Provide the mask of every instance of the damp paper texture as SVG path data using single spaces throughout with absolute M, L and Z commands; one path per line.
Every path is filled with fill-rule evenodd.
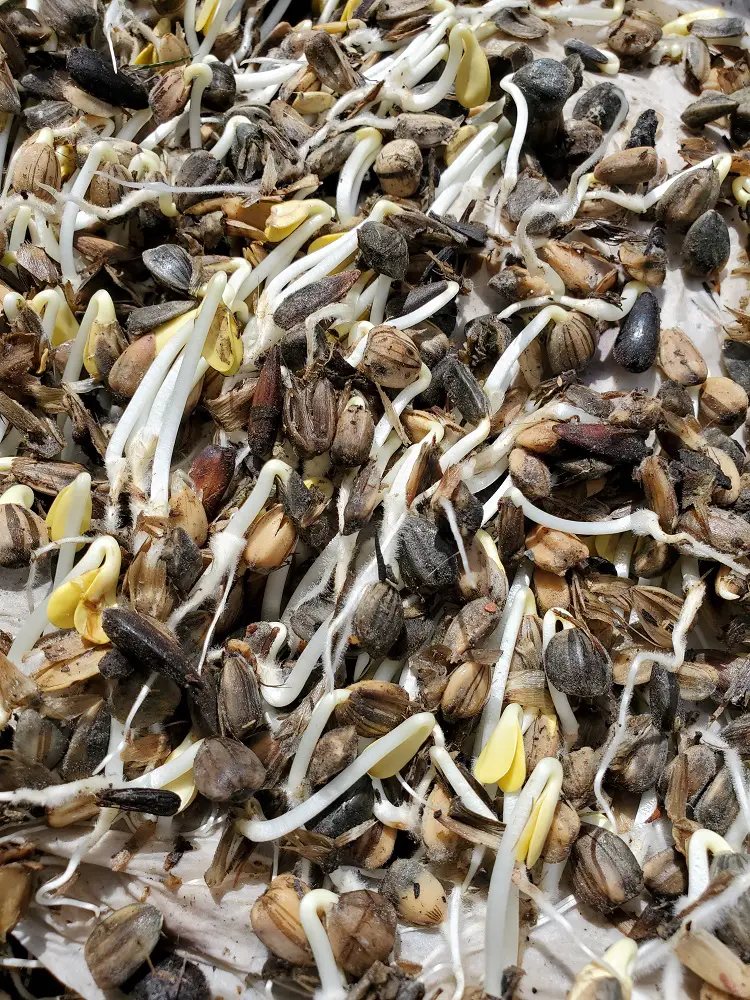
M 110 831 L 86 858 L 78 877 L 64 892 L 114 909 L 135 901 L 148 901 L 163 911 L 165 927 L 178 952 L 203 965 L 214 998 L 260 997 L 264 982 L 247 985 L 247 975 L 259 975 L 268 953 L 250 929 L 250 909 L 267 884 L 272 860 L 270 852 L 257 854 L 257 878 L 214 899 L 204 880 L 222 830 L 184 834 L 192 847 L 170 871 L 165 870 L 164 859 L 175 843 L 154 836 L 119 874 L 109 870 L 113 858 L 125 845 L 131 831 Z M 708 293 L 698 280 L 685 278 L 679 268 L 679 253 L 670 246 L 670 267 L 663 287 L 654 291 L 661 304 L 661 328 L 679 326 L 689 335 L 705 359 L 711 376 L 723 374 L 721 362 L 722 325 L 732 320 L 723 307 L 737 307 L 746 290 L 746 278 L 723 277 L 720 297 Z M 91 914 L 79 909 L 34 906 L 12 934 L 63 983 L 86 1000 L 122 999 L 120 990 L 102 991 L 94 984 L 83 956 L 83 946 L 92 926 Z M 684 132 L 679 115 L 694 97 L 681 84 L 679 64 L 665 64 L 607 77 L 585 71 L 583 89 L 610 79 L 623 89 L 631 106 L 623 127 L 610 143 L 609 152 L 623 147 L 637 114 L 653 107 L 662 118 L 656 149 L 671 174 L 687 165 L 677 154 Z M 558 925 L 544 918 L 530 936 L 523 955 L 524 976 L 519 990 L 523 1000 L 559 1000 L 567 994 L 575 975 L 589 960 Z M 615 326 L 600 339 L 597 356 L 584 373 L 587 384 L 598 390 L 645 388 L 652 392 L 660 380 L 655 369 L 638 376 L 619 369 L 615 376 L 609 357 L 617 330 Z M 467 985 L 481 983 L 483 974 L 484 900 L 481 891 L 469 891 L 463 903 L 461 938 Z M 563 911 L 578 939 L 599 955 L 622 936 L 601 917 L 562 896 Z M 397 938 L 398 957 L 412 962 L 451 963 L 447 942 L 441 929 L 412 929 Z M 25 590 L 27 571 L 0 571 L 0 628 L 13 634 L 30 611 Z M 29 835 L 46 854 L 60 856 L 61 868 L 88 827 L 56 830 L 42 826 Z M 557 25 L 548 42 L 533 42 L 535 59 L 547 54 L 561 59 L 566 36 L 602 43 L 607 28 Z M 664 828 L 657 822 L 638 825 L 624 836 L 641 861 L 669 844 Z M 460 322 L 495 309 L 493 293 L 485 294 L 478 279 L 475 292 L 461 303 Z M 684 12 L 709 6 L 696 0 L 683 0 L 679 5 L 640 0 L 638 7 L 656 12 L 666 21 Z M 737 265 L 739 245 L 736 209 L 718 204 L 730 224 L 732 254 L 726 275 Z M 662 997 L 656 979 L 636 981 L 632 1000 Z M 748 0 L 725 0 L 725 11 L 748 17 Z M 685 996 L 698 996 L 699 981 L 685 972 Z M 49 588 L 47 582 L 34 588 L 34 601 L 39 601 Z M 494 210 L 474 216 L 494 225 Z M 448 965 L 445 981 L 447 997 L 452 991 Z M 703 132 L 709 139 L 719 136 L 709 125 Z M 496 183 L 488 199 L 493 205 L 497 191 Z M 631 214 L 627 224 L 639 225 Z

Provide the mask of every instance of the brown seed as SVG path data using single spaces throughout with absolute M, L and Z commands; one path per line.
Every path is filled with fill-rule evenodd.
M 566 319 L 555 324 L 547 338 L 547 355 L 553 375 L 572 370 L 579 371 L 586 367 L 593 357 L 597 346 L 597 338 L 594 332 L 594 324 L 589 318 L 578 312 L 570 312 Z
M 302 458 L 310 458 L 328 451 L 335 435 L 337 406 L 335 389 L 327 378 L 321 377 L 306 385 L 294 379 L 284 398 L 284 428 L 289 439 Z
M 524 735 L 524 744 L 527 774 L 531 774 L 539 761 L 547 757 L 557 757 L 561 742 L 559 730 L 556 719 L 546 715 L 538 715 Z
M 291 330 L 299 324 L 304 322 L 310 315 L 342 300 L 361 277 L 361 272 L 355 268 L 334 275 L 322 278 L 289 295 L 275 310 L 273 318 L 276 325 L 287 331 Z
M 171 816 L 177 813 L 181 804 L 180 796 L 173 792 L 166 789 L 154 788 L 122 788 L 103 790 L 97 797 L 97 805 L 105 807 L 160 816 Z
M 686 228 L 705 212 L 715 207 L 719 195 L 721 183 L 718 173 L 713 167 L 699 169 L 679 177 L 673 182 L 657 204 L 655 211 L 657 221 L 680 228 Z
M 410 923 L 426 926 L 439 924 L 444 920 L 447 908 L 447 902 L 442 885 L 433 873 L 425 866 L 419 862 L 411 859 L 400 859 L 392 863 L 382 884 L 381 891 L 395 906 L 398 914 L 402 919 Z
M 618 786 L 634 793 L 640 793 L 653 786 L 664 770 L 667 762 L 668 740 L 654 725 L 650 715 L 629 717 L 618 749 L 608 769 L 612 782 Z
M 608 43 L 613 52 L 624 58 L 637 58 L 649 51 L 662 38 L 662 30 L 657 20 L 648 16 L 628 15 L 622 17 L 613 24 L 608 31 L 607 36 Z
M 148 904 L 134 903 L 116 910 L 97 924 L 87 939 L 84 952 L 87 964 L 97 986 L 104 990 L 119 986 L 147 959 L 158 941 L 163 921 L 162 913 L 155 907 Z
M 409 696 L 405 690 L 398 685 L 390 682 L 370 680 L 353 683 L 347 689 L 350 693 L 350 697 L 335 708 L 336 720 L 343 726 L 354 725 L 359 736 L 369 738 L 379 737 L 389 732 L 406 719 L 409 713 Z
M 647 889 L 653 894 L 659 896 L 675 897 L 684 895 L 688 889 L 688 883 L 687 868 L 683 856 L 673 848 L 667 848 L 648 858 L 643 867 L 644 882 Z
M 562 576 L 571 568 L 589 557 L 588 547 L 575 536 L 538 525 L 526 538 L 526 545 L 536 565 L 543 570 Z
M 534 570 L 533 577 L 533 587 L 540 614 L 545 614 L 551 607 L 569 608 L 571 604 L 571 595 L 569 586 L 564 577 L 543 570 L 537 566 Z
M 621 243 L 618 253 L 620 262 L 631 277 L 636 280 L 642 281 L 651 288 L 660 287 L 664 282 L 666 276 L 667 254 L 664 246 L 663 231 L 660 227 L 654 227 L 648 241 L 644 244 L 628 242 Z
M 542 852 L 542 858 L 547 863 L 559 863 L 566 860 L 579 834 L 581 824 L 577 812 L 570 804 L 561 800 L 556 807 L 552 822 Z
M 398 830 L 376 821 L 372 827 L 349 845 L 348 855 L 353 863 L 359 865 L 368 870 L 375 870 L 385 867 L 394 851 Z
M 548 454 L 554 452 L 559 447 L 559 437 L 556 431 L 557 421 L 549 420 L 543 420 L 523 429 L 516 437 L 515 444 L 519 447 L 541 454 Z
M 550 470 L 543 460 L 531 452 L 516 446 L 511 452 L 509 458 L 509 470 L 514 485 L 518 487 L 526 497 L 532 500 L 542 499 L 550 496 L 552 488 L 552 478 Z
M 25 914 L 31 898 L 32 882 L 32 871 L 19 864 L 7 864 L 0 867 L 0 942 L 5 943 L 7 939 L 7 935 Z
M 393 196 L 407 198 L 414 194 L 419 186 L 423 165 L 422 155 L 418 144 L 410 139 L 396 139 L 384 145 L 378 154 L 373 168 L 380 179 L 381 186 L 386 193 Z
M 128 189 L 124 187 L 118 182 L 124 180 L 130 182 L 131 177 L 127 170 L 118 162 L 102 164 L 92 179 L 88 191 L 87 198 L 93 204 L 103 208 L 109 208 L 119 203 Z
M 193 767 L 194 780 L 197 790 L 212 802 L 239 803 L 250 797 L 264 782 L 266 771 L 254 752 L 235 740 L 223 737 L 216 737 L 204 740 L 196 756 Z
M 628 184 L 635 184 L 651 180 L 657 173 L 659 162 L 655 149 L 648 146 L 625 149 L 621 151 L 604 157 L 597 165 L 594 170 L 594 176 L 597 181 L 610 186 Z
M 347 56 L 333 37 L 324 31 L 311 32 L 304 46 L 304 53 L 308 64 L 322 84 L 337 94 L 344 94 L 355 89 L 361 85 L 363 79 L 350 66 Z
M 360 645 L 375 658 L 385 656 L 398 638 L 404 623 L 404 616 L 400 594 L 389 582 L 376 582 L 367 585 L 363 590 L 354 618 L 353 631 Z
M 409 334 L 394 327 L 384 324 L 373 328 L 368 334 L 367 345 L 358 369 L 378 384 L 386 388 L 402 389 L 414 382 L 419 376 L 422 362 L 417 348 Z
M 448 627 L 442 641 L 451 651 L 451 661 L 456 662 L 469 650 L 478 645 L 493 631 L 499 620 L 501 613 L 500 607 L 493 601 L 489 601 L 481 597 L 466 604 L 455 616 Z
M 229 650 L 225 654 L 219 689 L 218 708 L 220 724 L 224 733 L 228 733 L 237 740 L 244 740 L 259 724 L 262 719 L 262 707 L 258 683 L 255 673 L 247 659 L 237 650 Z
M 667 463 L 663 458 L 655 456 L 646 457 L 639 467 L 638 474 L 645 493 L 646 502 L 649 508 L 657 513 L 661 527 L 666 533 L 673 533 L 679 514 L 679 506 L 674 486 L 669 476 Z
M 750 552 L 750 524 L 742 517 L 734 512 L 715 507 L 708 507 L 699 518 L 694 510 L 683 513 L 678 520 L 678 530 L 685 531 L 697 539 L 715 547 L 721 552 L 735 555 Z
M 355 726 L 344 726 L 330 731 L 322 736 L 316 745 L 314 753 L 307 774 L 311 787 L 316 788 L 326 784 L 333 777 L 354 761 L 358 753 L 359 739 Z
M 742 386 L 727 377 L 720 376 L 707 378 L 701 387 L 699 399 L 699 416 L 704 424 L 714 424 L 734 430 L 746 419 L 748 407 L 748 394 Z
M 447 815 L 451 802 L 451 798 L 446 792 L 440 783 L 435 783 L 427 799 L 429 808 L 425 808 L 422 815 L 421 830 L 422 841 L 431 860 L 436 861 L 442 861 L 456 854 L 464 842 L 459 835 L 446 827 L 440 820 L 441 815 Z
M 699 385 L 705 382 L 708 375 L 708 369 L 705 361 L 689 337 L 679 328 L 669 328 L 661 330 L 658 358 L 658 363 L 667 378 L 682 386 L 690 386 Z
M 610 689 L 612 681 L 612 667 L 610 659 L 604 647 L 581 627 L 572 627 L 554 633 L 548 644 L 543 657 L 545 671 L 550 682 L 558 689 L 568 695 L 584 698 L 593 698 L 606 694 Z
M 441 700 L 441 709 L 445 717 L 449 720 L 473 718 L 481 712 L 489 697 L 491 682 L 491 667 L 470 660 L 457 667 L 450 675 Z
M 283 385 L 281 379 L 281 360 L 279 347 L 273 347 L 266 356 L 254 391 L 248 426 L 248 442 L 251 454 L 262 458 L 271 452 L 281 422 L 283 399 Z
M 287 515 L 282 504 L 275 504 L 256 519 L 249 531 L 243 558 L 249 568 L 258 573 L 267 574 L 281 566 L 292 553 L 297 543 L 297 530 L 295 524 Z
M 14 165 L 11 186 L 15 192 L 31 194 L 48 203 L 54 203 L 53 195 L 42 186 L 48 186 L 59 192 L 63 186 L 59 164 L 53 146 L 45 142 L 37 142 L 33 136 L 20 149 Z
M 334 439 L 331 448 L 331 461 L 336 465 L 347 467 L 358 466 L 366 462 L 369 456 L 374 434 L 374 422 L 371 410 L 364 398 L 355 392 L 350 397 L 338 418 Z
M 340 894 L 337 902 L 326 915 L 326 930 L 337 965 L 352 976 L 361 976 L 376 962 L 386 962 L 394 945 L 397 922 L 396 913 L 393 906 L 383 894 L 368 890 L 356 890 Z
M 134 394 L 149 367 L 156 355 L 156 337 L 152 334 L 146 334 L 136 340 L 127 347 L 114 363 L 109 373 L 108 382 L 109 387 L 115 395 L 124 399 L 130 399 Z
M 34 550 L 47 544 L 49 538 L 44 520 L 31 510 L 21 504 L 0 504 L 0 565 L 9 568 L 28 566 Z
M 432 113 L 409 113 L 401 112 L 397 117 L 394 135 L 397 140 L 412 140 L 422 149 L 448 144 L 458 131 L 459 127 L 452 119 Z
M 603 828 L 583 824 L 581 834 L 572 849 L 570 860 L 573 892 L 578 900 L 604 913 L 609 913 L 625 902 L 638 896 L 643 890 L 643 877 L 638 861 L 622 839 Z
M 313 965 L 314 961 L 308 941 L 299 918 L 300 901 L 310 890 L 306 884 L 291 874 L 283 874 L 276 877 L 252 907 L 250 916 L 253 931 L 273 955 L 293 965 Z

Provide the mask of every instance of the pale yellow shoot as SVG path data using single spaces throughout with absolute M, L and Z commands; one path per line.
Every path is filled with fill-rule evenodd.
M 50 508 L 45 521 L 51 540 L 57 542 L 66 536 L 66 526 L 71 504 L 74 500 L 75 494 L 73 490 L 74 483 L 71 483 L 56 496 Z M 91 492 L 89 488 L 86 498 L 79 533 L 84 534 L 89 529 L 92 515 L 92 507 Z
M 385 756 L 368 772 L 371 777 L 383 779 L 392 777 L 400 771 L 411 760 L 434 729 L 434 717 L 429 716 L 430 720 L 414 729 L 400 745 Z M 369 749 L 376 747 L 379 741 L 375 741 Z
M 176 793 L 180 798 L 181 803 L 177 812 L 181 814 L 194 801 L 197 791 L 194 782 L 192 766 L 189 770 L 163 785 L 163 789 Z M 201 738 L 191 730 L 183 741 L 168 757 L 164 764 L 168 764 L 178 758 Z
M 116 322 L 116 314 L 113 302 L 110 295 L 105 291 L 96 292 L 97 313 L 89 331 L 84 349 L 83 364 L 88 373 L 95 378 L 100 377 L 95 357 L 96 340 L 104 327 L 110 326 Z
M 133 61 L 132 65 L 143 66 L 147 66 L 156 62 L 156 55 L 154 45 L 149 42 L 138 54 Z
M 524 863 L 530 868 L 538 861 L 553 821 L 556 807 L 559 799 L 562 782 L 562 768 L 560 767 L 550 774 L 543 790 L 536 801 L 516 847 L 515 856 L 517 862 Z
M 689 29 L 689 25 L 697 21 L 709 20 L 713 20 L 725 17 L 724 11 L 720 8 L 705 8 L 700 10 L 683 14 L 672 21 L 664 24 L 662 31 L 663 37 L 675 35 L 687 36 Z
M 314 253 L 318 250 L 330 245 L 343 237 L 346 233 L 331 233 L 319 237 L 311 242 L 308 248 L 308 254 Z
M 310 210 L 307 202 L 296 200 L 274 204 L 269 213 L 264 231 L 266 238 L 272 242 L 279 242 L 290 235 L 310 216 Z
M 351 20 L 353 14 L 362 0 L 347 0 L 340 19 L 345 22 Z
M 162 324 L 154 328 L 153 333 L 155 340 L 155 350 L 157 354 L 162 350 L 173 336 L 189 322 L 194 321 L 198 314 L 198 309 L 196 308 Z
M 35 499 L 33 491 L 27 485 L 16 484 L 5 491 L 0 497 L 0 505 L 11 504 L 31 509 Z
M 102 613 L 105 607 L 116 605 L 116 589 L 120 571 L 121 556 L 119 547 L 114 539 L 106 537 L 102 541 L 103 562 L 99 568 L 89 570 L 59 586 L 51 595 L 47 608 L 49 622 L 59 628 L 75 628 L 84 639 L 96 644 L 106 644 L 109 640 L 102 627 Z
M 75 146 L 71 143 L 66 141 L 55 146 L 55 154 L 61 173 L 61 180 L 64 182 L 70 178 L 75 172 L 77 166 L 76 161 L 76 153 Z
M 51 596 L 48 606 L 47 612 L 50 623 L 58 628 L 67 629 L 74 627 L 76 609 L 88 587 L 96 577 L 98 570 L 93 569 L 57 588 Z
M 210 26 L 216 13 L 220 0 L 205 0 L 201 7 L 195 25 L 197 31 L 205 33 Z
M 613 562 L 620 538 L 618 533 L 613 535 L 609 535 L 595 536 L 594 543 L 595 551 L 598 556 L 611 562 Z
M 588 963 L 576 976 L 575 982 L 568 995 L 568 1000 L 587 1000 L 591 997 L 602 995 L 614 995 L 611 988 L 613 977 L 610 969 L 616 973 L 620 985 L 619 996 L 626 1000 L 631 996 L 632 986 L 631 975 L 638 951 L 637 942 L 627 938 L 623 938 L 606 950 L 603 957 L 609 968 L 596 962 Z M 601 984 L 601 995 L 600 987 L 596 984 Z
M 475 778 L 482 784 L 491 784 L 498 783 L 504 792 L 515 792 L 521 788 L 525 780 L 525 759 L 521 726 L 523 711 L 520 705 L 512 704 L 507 706 L 494 730 L 476 761 L 473 772 Z
M 209 329 L 202 355 L 209 365 L 221 374 L 226 376 L 235 374 L 240 368 L 243 358 L 243 347 L 238 324 L 229 308 L 222 301 L 217 309 Z
M 43 316 L 45 310 L 52 305 L 57 307 L 57 313 L 51 339 L 52 346 L 58 346 L 70 340 L 74 339 L 78 331 L 78 324 L 63 295 L 54 289 L 48 289 L 39 293 L 30 301 L 29 305 L 38 315 Z
M 472 29 L 465 25 L 461 25 L 461 33 L 464 49 L 458 68 L 455 85 L 456 97 L 462 106 L 469 109 L 482 105 L 489 100 L 491 84 L 488 60 Z

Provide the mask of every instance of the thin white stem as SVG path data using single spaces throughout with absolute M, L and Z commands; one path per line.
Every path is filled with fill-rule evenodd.
M 411 750 L 411 757 L 431 733 L 436 722 L 432 713 L 420 713 L 407 719 L 389 733 L 373 742 L 363 750 L 357 759 L 307 800 L 280 816 L 270 820 L 240 820 L 236 822 L 236 829 L 253 842 L 265 843 L 277 840 L 308 822 L 334 802 L 357 781 L 388 758 L 402 750 L 405 757 Z M 400 770 L 402 765 L 394 769 Z
M 171 403 L 160 432 L 154 459 L 151 492 L 151 500 L 156 508 L 166 508 L 169 501 L 169 477 L 172 454 L 187 400 L 192 389 L 193 378 L 211 326 L 227 282 L 226 272 L 218 272 L 211 280 L 199 313 L 185 347 L 182 363 Z

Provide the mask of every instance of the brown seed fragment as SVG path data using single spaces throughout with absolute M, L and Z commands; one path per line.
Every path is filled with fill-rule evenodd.
M 32 871 L 19 864 L 5 864 L 0 869 L 0 942 L 5 943 L 8 934 L 25 914 L 31 897 L 32 883 Z
M 656 512 L 659 517 L 659 522 L 663 530 L 668 533 L 673 533 L 679 514 L 679 506 L 674 486 L 670 478 L 667 463 L 663 458 L 655 456 L 646 457 L 639 467 L 638 474 L 645 493 L 646 502 L 650 509 Z
M 326 929 L 336 962 L 346 972 L 354 976 L 362 976 L 376 960 L 386 962 L 394 944 L 397 925 L 397 917 L 393 906 L 383 894 L 369 890 L 357 890 L 340 894 L 337 902 L 327 914 Z
M 87 964 L 96 984 L 104 990 L 119 986 L 147 959 L 158 941 L 163 921 L 162 913 L 155 907 L 148 904 L 135 903 L 116 910 L 97 924 L 87 939 L 84 952 Z

